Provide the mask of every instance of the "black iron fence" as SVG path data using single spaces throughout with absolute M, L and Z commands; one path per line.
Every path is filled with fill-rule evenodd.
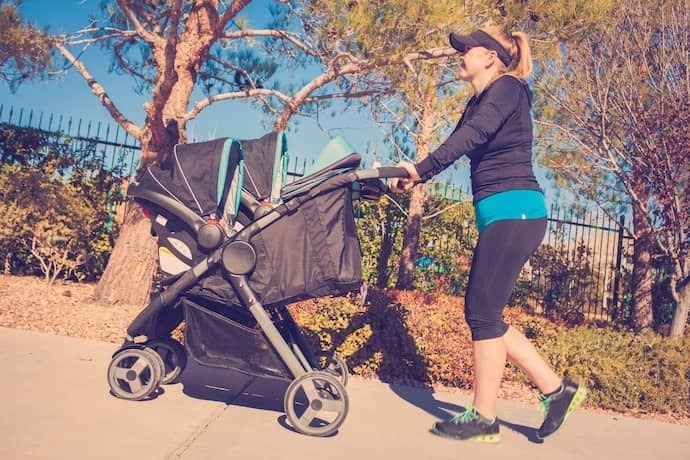
M 536 309 L 546 313 L 555 312 L 566 315 L 578 314 L 588 319 L 625 321 L 624 314 L 629 313 L 629 298 L 628 291 L 633 239 L 626 231 L 625 216 L 613 217 L 597 209 L 587 213 L 552 206 L 549 213 L 549 225 L 543 245 L 531 260 L 525 273 L 530 287 L 528 297 Z
M 627 275 L 630 271 L 631 238 L 625 234 L 623 217 L 615 218 L 596 211 L 585 215 L 553 206 L 549 215 L 549 229 L 539 254 L 532 260 L 523 273 L 517 292 L 523 302 L 544 313 L 557 309 L 562 312 L 575 312 L 588 318 L 610 319 L 618 317 L 626 310 L 625 302 Z M 129 179 L 136 173 L 140 156 L 140 147 L 137 141 L 117 125 L 99 123 L 10 107 L 0 106 L 0 128 L 22 130 L 31 129 L 50 134 L 70 143 L 75 150 L 83 149 L 85 142 L 91 146 L 88 161 L 95 161 L 106 169 Z M 429 191 L 457 202 L 468 197 L 468 191 L 436 183 Z M 294 178 L 302 176 L 308 165 L 307 159 L 292 158 L 287 173 Z M 463 287 L 465 283 L 453 283 Z
M 91 121 L 58 115 L 8 107 L 0 104 L 0 126 L 21 130 L 32 129 L 39 132 L 55 136 L 59 141 L 69 144 L 70 149 L 76 152 L 88 151 L 90 156 L 81 159 L 85 162 L 95 162 L 103 167 L 124 177 L 130 177 L 135 173 L 140 154 L 140 147 L 138 142 L 118 125 L 109 124 L 98 122 L 93 124 Z M 84 148 L 86 143 L 96 148 Z

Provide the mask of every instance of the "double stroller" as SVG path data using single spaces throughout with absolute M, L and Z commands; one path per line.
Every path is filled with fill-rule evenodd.
M 176 381 L 185 366 L 188 355 L 202 366 L 230 369 L 252 376 L 280 379 L 290 382 L 284 396 L 285 417 L 294 429 L 307 435 L 326 436 L 338 431 L 348 413 L 347 378 L 347 363 L 335 354 L 313 353 L 286 307 L 291 302 L 318 297 L 343 295 L 361 286 L 361 252 L 353 212 L 353 199 L 378 199 L 386 188 L 379 178 L 407 176 L 403 169 L 392 167 L 360 169 L 361 157 L 339 136 L 325 146 L 311 170 L 298 180 L 287 183 L 287 147 L 284 133 L 278 132 L 253 140 L 220 139 L 206 142 L 177 145 L 161 165 L 148 168 L 127 193 L 137 201 L 150 220 L 152 233 L 158 238 L 159 286 L 147 307 L 129 325 L 125 342 L 113 356 L 108 369 L 108 382 L 113 395 L 127 400 L 144 400 L 155 395 L 160 385 Z M 170 336 L 184 320 L 184 345 Z

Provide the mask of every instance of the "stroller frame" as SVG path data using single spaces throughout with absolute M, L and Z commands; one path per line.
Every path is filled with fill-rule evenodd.
M 220 266 L 224 269 L 225 277 L 272 347 L 293 378 L 285 394 L 284 405 L 287 419 L 298 432 L 316 436 L 327 436 L 337 431 L 344 421 L 347 414 L 349 402 L 345 388 L 348 373 L 346 363 L 337 356 L 331 356 L 323 367 L 311 353 L 302 334 L 284 305 L 267 311 L 248 281 L 256 265 L 258 255 L 250 240 L 265 228 L 293 212 L 309 200 L 334 190 L 357 183 L 367 184 L 382 178 L 407 177 L 407 173 L 403 168 L 387 167 L 367 169 L 355 169 L 360 163 L 360 155 L 353 154 L 328 168 L 284 187 L 281 194 L 282 202 L 274 207 L 266 207 L 243 189 L 240 204 L 254 217 L 249 225 L 229 236 L 215 223 L 209 223 L 180 203 L 169 197 L 134 184 L 129 186 L 128 195 L 144 205 L 152 205 L 179 217 L 200 245 L 208 251 L 208 255 L 180 275 L 145 307 L 128 327 L 124 343 L 114 355 L 108 370 L 108 378 L 112 393 L 122 399 L 139 400 L 150 398 L 162 383 L 170 383 L 179 375 L 186 360 L 186 349 L 173 339 L 142 337 L 141 331 L 163 310 L 174 306 L 187 290 L 214 268 Z M 281 319 L 284 332 L 280 331 L 273 320 L 277 317 Z

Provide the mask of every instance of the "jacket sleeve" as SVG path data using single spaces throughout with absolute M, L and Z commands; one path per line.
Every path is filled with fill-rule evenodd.
M 473 153 L 480 147 L 492 140 L 499 129 L 517 108 L 519 102 L 522 83 L 512 77 L 502 77 L 489 86 L 486 93 L 482 99 L 478 101 L 479 105 L 471 116 L 464 121 L 459 128 L 454 131 L 448 139 L 426 158 L 415 165 L 421 179 L 425 181 L 444 170 L 465 154 L 471 158 Z

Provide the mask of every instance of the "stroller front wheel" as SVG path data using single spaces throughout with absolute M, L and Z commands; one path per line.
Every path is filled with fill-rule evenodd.
M 108 368 L 108 381 L 112 394 L 121 399 L 134 400 L 143 400 L 152 395 L 159 388 L 163 364 L 158 355 L 154 351 L 143 348 L 126 348 L 117 352 L 113 357 Z
M 345 420 L 349 409 L 349 400 L 345 388 L 335 375 L 325 372 L 307 372 L 291 382 L 285 394 L 284 405 L 286 416 L 290 424 L 301 433 L 313 436 L 328 436 L 336 432 Z

